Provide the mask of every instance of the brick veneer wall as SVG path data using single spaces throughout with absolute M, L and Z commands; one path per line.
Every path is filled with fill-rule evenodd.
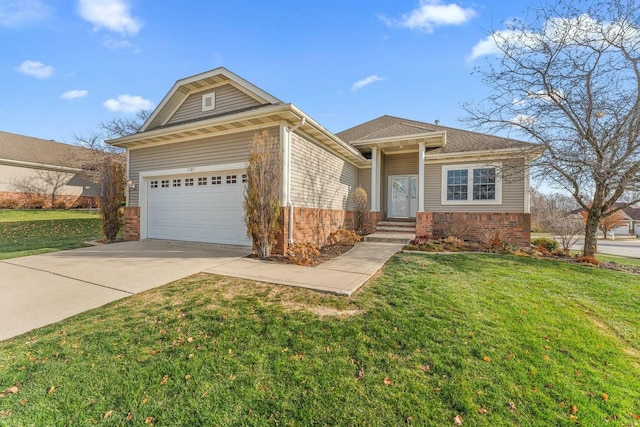
M 353 230 L 353 212 L 341 210 L 318 209 L 312 208 L 294 208 L 294 223 L 293 234 L 294 242 L 310 242 L 321 246 L 327 243 L 328 238 L 330 234 L 338 229 L 343 228 Z M 289 218 L 289 208 L 282 208 L 279 223 L 281 232 L 277 237 L 277 242 L 274 248 L 274 253 L 286 253 L 288 248 Z
M 371 234 L 375 232 L 378 223 L 384 219 L 384 212 L 374 212 L 370 211 L 365 213 L 364 234 Z
M 36 200 L 43 200 L 45 208 L 51 208 L 51 195 L 31 193 L 15 192 L 0 192 L 0 205 L 2 201 L 15 201 L 17 208 L 28 207 L 29 203 Z M 97 197 L 78 196 L 66 195 L 57 195 L 55 199 L 55 203 L 64 202 L 68 208 L 78 207 L 89 208 L 97 208 L 98 204 Z
M 483 242 L 496 233 L 501 234 L 501 239 L 521 247 L 529 247 L 530 243 L 531 215 L 523 213 L 488 213 L 466 212 L 447 213 L 435 212 L 419 212 L 416 220 L 417 236 L 442 238 L 452 235 L 468 240 Z
M 124 207 L 124 233 L 123 238 L 127 241 L 135 241 L 140 240 L 140 207 Z

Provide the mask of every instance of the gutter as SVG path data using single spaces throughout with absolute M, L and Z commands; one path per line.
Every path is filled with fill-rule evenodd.
M 288 244 L 290 245 L 294 243 L 293 235 L 294 215 L 294 207 L 291 201 L 291 134 L 306 123 L 306 118 L 307 117 L 303 116 L 300 122 L 296 125 L 292 127 L 287 127 L 286 150 L 287 159 L 286 159 L 288 171 L 287 172 L 287 180 L 286 184 L 287 190 L 287 205 L 289 209 L 289 219 L 288 226 L 289 224 L 288 237 Z

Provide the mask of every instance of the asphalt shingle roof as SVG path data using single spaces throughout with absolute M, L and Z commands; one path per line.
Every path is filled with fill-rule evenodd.
M 56 166 L 62 166 L 76 168 L 82 168 L 82 166 L 87 164 L 88 159 L 94 158 L 94 154 L 93 150 L 68 144 L 0 131 L 0 159 L 34 163 Z

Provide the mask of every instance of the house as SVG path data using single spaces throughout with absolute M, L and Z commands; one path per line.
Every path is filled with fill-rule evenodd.
M 366 214 L 369 233 L 384 219 L 414 220 L 416 234 L 422 236 L 456 235 L 467 239 L 486 239 L 489 234 L 499 233 L 506 240 L 521 246 L 529 246 L 530 229 L 528 164 L 540 152 L 534 145 L 499 137 L 389 116 L 384 116 L 335 134 L 328 130 L 293 104 L 285 103 L 226 69 L 218 68 L 204 73 L 178 80 L 136 134 L 108 141 L 112 145 L 127 149 L 129 186 L 125 214 L 125 239 L 155 238 L 242 245 L 250 244 L 243 221 L 243 187 L 250 143 L 255 133 L 265 130 L 278 140 L 281 153 L 281 234 L 276 250 L 283 251 L 294 241 L 309 241 L 322 244 L 333 230 L 352 225 L 354 205 L 351 194 L 360 186 L 366 190 L 371 209 Z
M 97 207 L 98 187 L 89 178 L 91 166 L 92 150 L 58 142 L 5 132 L 0 132 L 0 208 L 31 207 L 50 207 L 54 205 L 61 207 Z
M 624 224 L 609 230 L 608 233 L 613 233 L 614 236 L 633 236 L 640 237 L 640 206 L 636 205 L 630 205 L 620 210 L 621 215 L 620 222 L 624 222 Z M 584 222 L 583 215 L 584 210 L 580 208 L 572 211 L 567 214 L 568 217 L 576 220 L 577 221 Z M 616 202 L 613 207 L 619 207 L 624 204 L 620 202 Z

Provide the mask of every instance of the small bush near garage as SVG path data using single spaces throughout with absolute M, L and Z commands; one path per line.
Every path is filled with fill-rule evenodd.
M 99 208 L 102 228 L 105 238 L 109 242 L 115 242 L 117 236 L 123 225 L 123 211 L 121 209 L 125 199 L 125 188 L 126 182 L 124 166 L 120 163 L 114 162 L 108 162 L 103 165 L 101 173 L 100 187 L 101 193 L 99 200 Z
M 311 265 L 316 258 L 320 255 L 320 248 L 316 245 L 312 243 L 306 242 L 296 242 L 290 246 L 287 252 L 287 257 L 290 262 L 294 264 L 305 266 Z

